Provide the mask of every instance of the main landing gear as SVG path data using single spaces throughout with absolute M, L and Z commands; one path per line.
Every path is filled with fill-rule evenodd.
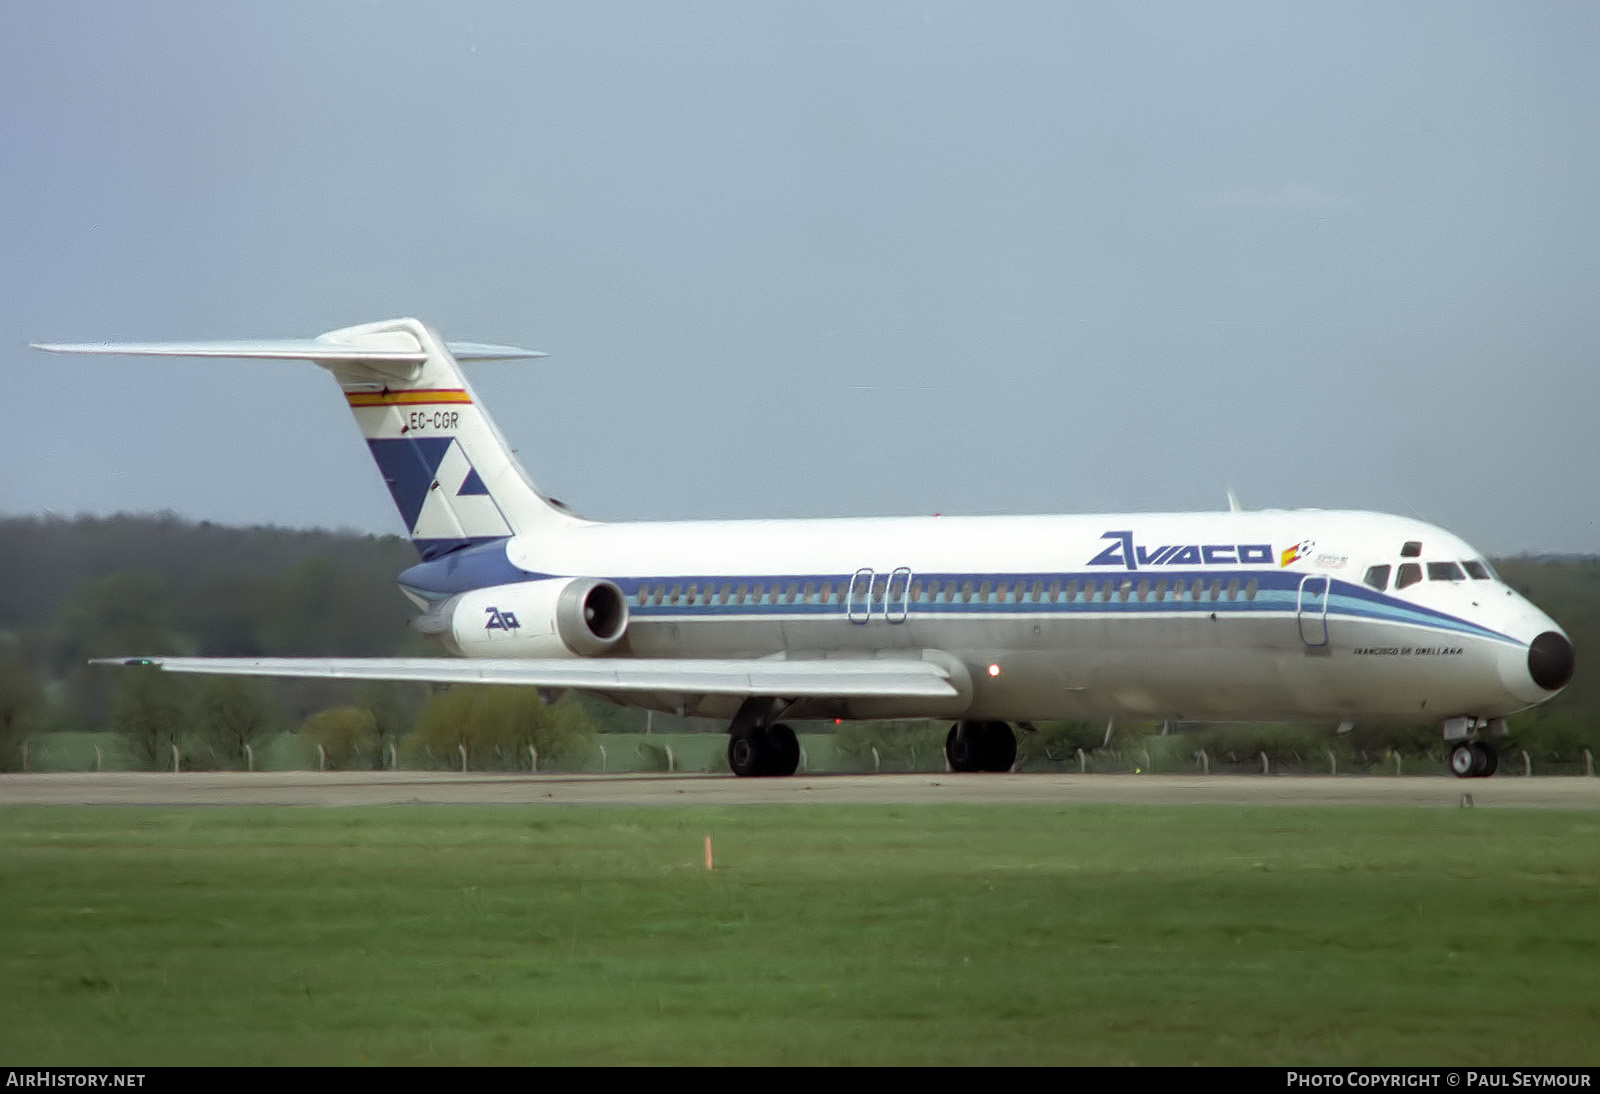
M 767 726 L 755 725 L 731 730 L 728 748 L 729 766 L 737 776 L 788 776 L 794 774 L 798 766 L 800 755 L 800 748 L 794 731 L 786 724 L 777 723 Z
M 1017 745 L 1015 736 L 1008 723 L 997 721 L 965 721 L 954 724 L 946 737 L 945 748 L 946 758 L 953 772 L 1009 772 L 1016 760 Z
M 1449 757 L 1449 765 L 1452 773 L 1461 778 L 1486 777 L 1494 774 L 1498 765 L 1498 751 L 1491 745 L 1478 741 L 1458 743 L 1452 750 Z
M 729 766 L 735 775 L 746 777 L 792 775 L 797 769 L 800 757 L 800 747 L 794 731 L 787 725 L 770 721 L 780 712 L 778 701 L 768 698 L 751 698 L 742 703 L 730 724 L 727 755 Z
M 775 700 L 753 698 L 742 704 L 729 726 L 728 763 L 734 774 L 743 777 L 793 776 L 799 765 L 800 748 L 794 731 L 787 724 L 768 721 L 783 711 Z M 963 721 L 952 726 L 945 741 L 945 754 L 952 772 L 1008 772 L 1015 764 L 1017 752 L 1016 738 L 1009 724 L 999 721 Z

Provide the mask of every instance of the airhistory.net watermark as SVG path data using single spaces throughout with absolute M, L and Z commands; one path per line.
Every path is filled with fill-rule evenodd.
M 87 1072 L 79 1070 L 18 1069 L 7 1071 L 4 1085 L 8 1088 L 61 1088 L 78 1087 L 91 1088 L 140 1087 L 144 1085 L 145 1073 L 99 1072 Z

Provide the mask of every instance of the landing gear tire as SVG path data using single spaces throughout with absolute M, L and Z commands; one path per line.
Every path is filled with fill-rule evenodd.
M 799 762 L 799 746 L 796 736 L 790 727 L 781 723 L 766 727 L 754 727 L 730 735 L 727 755 L 730 768 L 736 775 L 744 777 L 769 776 L 788 776 L 794 774 Z
M 1017 744 L 1015 736 L 1009 725 L 1004 722 L 989 722 L 984 724 L 982 755 L 982 769 L 989 772 L 1009 772 L 1016 762 Z
M 767 728 L 766 733 L 768 752 L 768 768 L 766 774 L 774 776 L 792 776 L 797 769 L 800 757 L 800 747 L 795 733 L 787 724 L 778 723 Z
M 1016 761 L 1016 739 L 1009 725 L 1004 722 L 963 722 L 953 725 L 947 736 L 945 744 L 946 759 L 953 772 L 998 772 L 1009 771 Z
M 956 723 L 948 732 L 945 743 L 945 751 L 947 762 L 953 772 L 975 772 L 981 770 L 980 734 L 973 729 L 980 723 Z
M 1479 742 L 1462 742 L 1454 747 L 1450 753 L 1449 764 L 1452 773 L 1461 778 L 1471 778 L 1486 777 L 1494 774 L 1498 766 L 1498 753 L 1492 746 Z
M 1498 751 L 1491 745 L 1477 741 L 1476 746 L 1483 753 L 1483 766 L 1482 775 L 1486 777 L 1494 775 L 1498 767 Z
M 768 764 L 768 750 L 765 732 L 760 727 L 730 735 L 727 755 L 730 768 L 736 776 L 749 777 L 764 775 Z

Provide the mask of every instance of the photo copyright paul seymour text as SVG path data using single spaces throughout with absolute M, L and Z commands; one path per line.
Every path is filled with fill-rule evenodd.
M 1290 1087 L 1415 1088 L 1528 1088 L 1551 1087 L 1591 1088 L 1592 1074 L 1561 1071 L 1516 1070 L 1480 1071 L 1462 1069 L 1435 1072 L 1383 1071 L 1307 1072 L 1288 1071 L 1285 1084 Z

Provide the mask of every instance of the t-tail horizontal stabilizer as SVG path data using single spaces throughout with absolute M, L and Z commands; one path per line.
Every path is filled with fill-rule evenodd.
M 514 458 L 504 437 L 476 400 L 458 362 L 539 358 L 543 353 L 510 346 L 470 342 L 446 343 L 418 319 L 401 319 L 346 328 L 307 339 L 34 344 L 35 348 L 58 353 L 248 359 L 312 360 L 336 378 L 412 540 L 425 560 L 471 545 L 522 534 L 533 549 L 579 521 L 545 500 Z
M 388 363 L 419 365 L 427 361 L 427 354 L 417 349 L 386 349 L 368 346 L 343 345 L 324 338 L 314 339 L 146 342 L 68 343 L 31 343 L 31 348 L 54 353 L 96 355 L 159 356 L 179 357 Z M 464 342 L 449 342 L 444 345 L 458 362 L 531 359 L 548 357 L 546 353 L 511 346 Z

